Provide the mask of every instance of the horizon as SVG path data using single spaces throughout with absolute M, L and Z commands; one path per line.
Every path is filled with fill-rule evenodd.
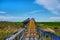
M 60 22 L 60 1 L 58 0 L 0 0 L 0 21 L 5 21 L 18 22 L 20 21 L 21 22 L 28 18 L 33 18 L 38 22 Z

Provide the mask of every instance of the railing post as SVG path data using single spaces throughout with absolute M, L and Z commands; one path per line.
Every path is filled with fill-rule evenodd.
M 47 39 L 46 35 L 44 33 L 45 39 L 46 40 Z
M 51 36 L 51 40 L 53 40 L 53 36 Z

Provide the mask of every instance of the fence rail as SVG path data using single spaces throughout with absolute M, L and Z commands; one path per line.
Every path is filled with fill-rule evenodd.
M 42 32 L 43 34 L 43 36 L 44 34 L 46 39 L 46 35 L 47 36 L 51 38 L 51 40 L 60 40 L 60 36 L 58 36 L 52 33 L 42 30 L 38 27 L 37 26 L 38 31 Z
M 22 28 L 24 29 L 20 30 L 15 34 L 8 36 L 10 37 L 5 38 L 5 40 L 19 40 L 21 38 L 25 31 L 25 28 Z

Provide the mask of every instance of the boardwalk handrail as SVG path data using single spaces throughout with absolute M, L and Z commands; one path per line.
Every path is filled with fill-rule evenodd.
M 22 29 L 17 32 L 16 32 L 9 36 L 4 39 L 5 40 L 20 40 L 24 34 L 24 32 L 25 32 L 27 27 L 29 23 L 27 23 L 23 29 Z
M 26 29 L 24 28 L 20 30 L 15 34 L 11 35 L 11 36 L 6 38 L 5 40 L 12 40 L 16 39 L 16 35 L 17 36 L 20 34 L 21 36 L 20 32 L 21 33 Z
M 60 36 L 58 36 L 52 33 L 42 30 L 38 27 L 37 28 L 38 30 L 44 34 L 52 38 L 52 40 L 60 40 Z

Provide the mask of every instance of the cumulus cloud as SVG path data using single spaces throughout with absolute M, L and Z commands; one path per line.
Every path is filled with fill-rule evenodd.
M 0 14 L 5 14 L 7 12 L 1 11 L 0 10 Z
M 60 1 L 58 0 L 35 0 L 35 4 L 36 3 L 40 5 L 43 5 L 45 8 L 49 10 L 53 13 L 57 15 L 60 15 Z

